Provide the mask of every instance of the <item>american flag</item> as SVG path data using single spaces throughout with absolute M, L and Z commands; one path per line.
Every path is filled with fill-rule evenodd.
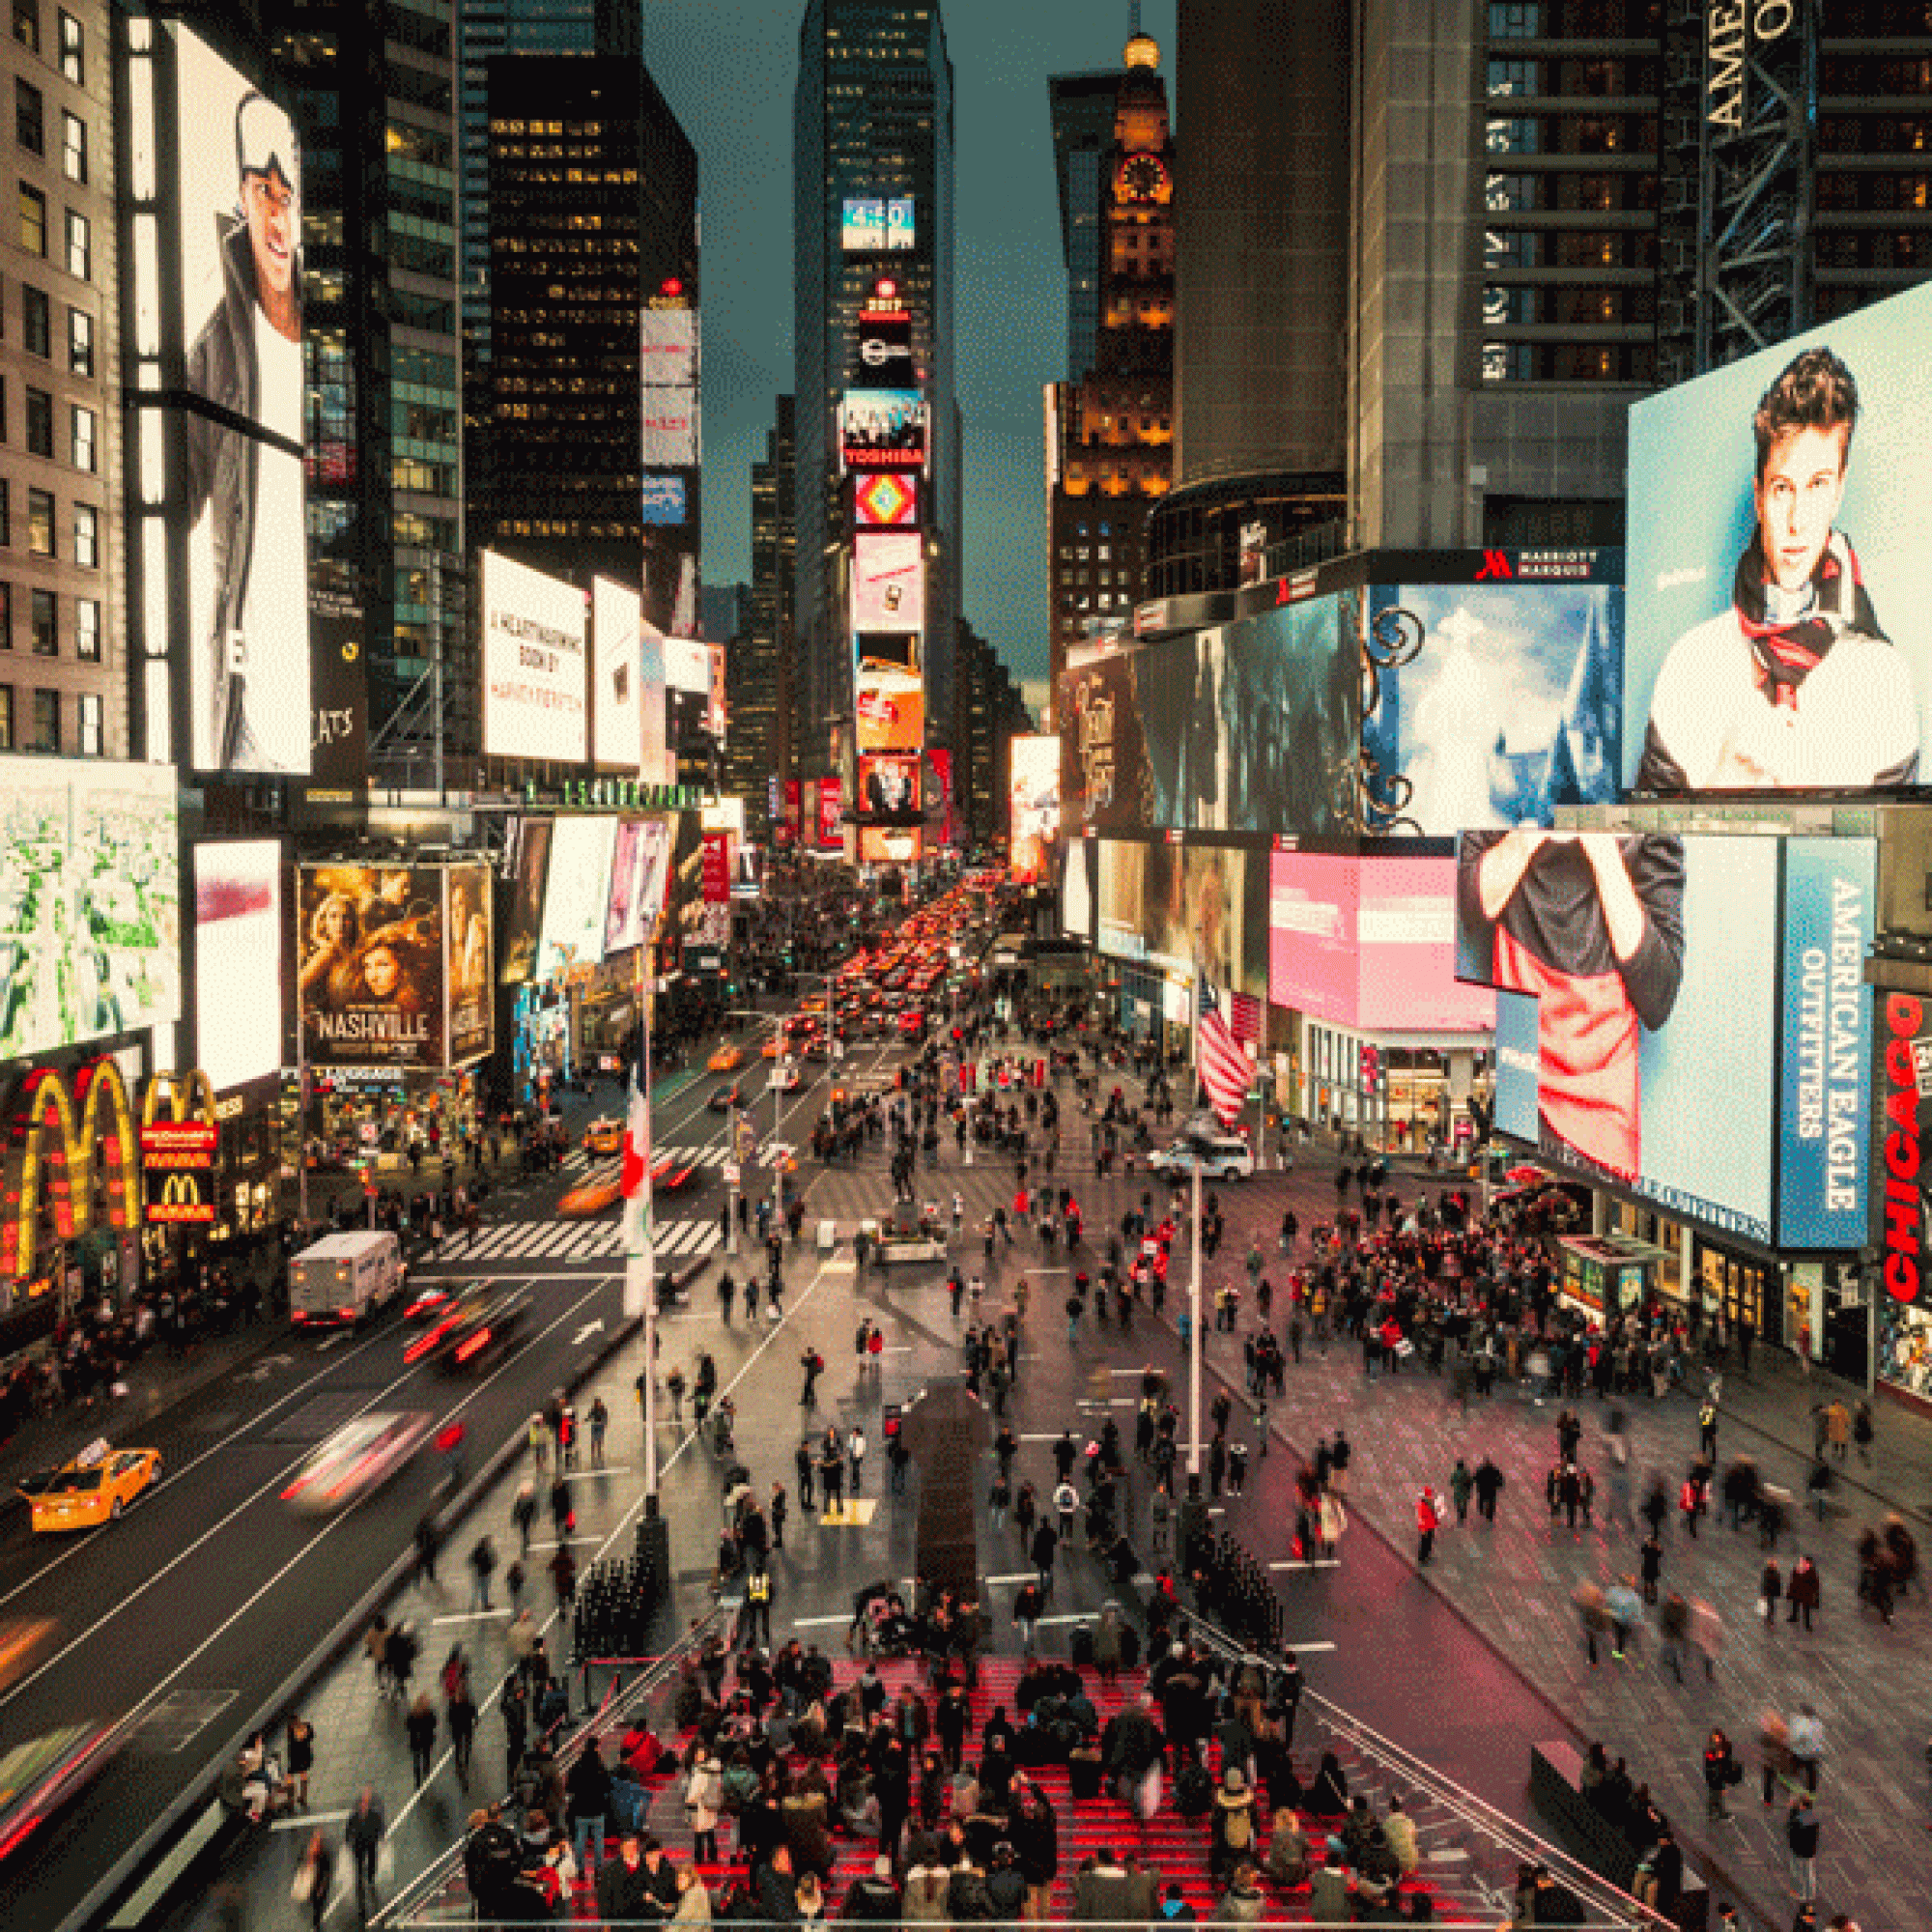
M 620 1174 L 620 1189 L 624 1202 L 623 1220 L 626 1254 L 650 1259 L 652 1255 L 651 1125 L 648 1098 L 641 1080 L 642 1057 L 641 1047 L 632 1068 L 631 1091 Z
M 1210 1107 L 1223 1125 L 1232 1128 L 1240 1118 L 1253 1081 L 1253 1066 L 1223 1012 L 1218 997 L 1205 974 L 1197 973 L 1198 1013 L 1196 1035 L 1197 1072 Z

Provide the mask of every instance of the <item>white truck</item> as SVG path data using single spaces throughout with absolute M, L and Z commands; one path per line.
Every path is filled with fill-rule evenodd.
M 396 1234 L 385 1231 L 359 1231 L 331 1234 L 292 1258 L 290 1264 L 290 1301 L 292 1321 L 297 1326 L 358 1325 L 378 1315 L 403 1293 L 407 1273 Z

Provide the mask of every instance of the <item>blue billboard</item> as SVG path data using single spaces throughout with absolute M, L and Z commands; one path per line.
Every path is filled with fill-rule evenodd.
M 1866 1239 L 1870 1097 L 1872 991 L 1862 977 L 1875 933 L 1876 843 L 1869 838 L 1793 838 L 1786 841 L 1778 1228 L 1781 1244 L 1802 1248 L 1857 1248 Z
M 1533 1145 L 1539 1138 L 1538 1000 L 1532 995 L 1497 990 L 1494 1035 L 1495 1069 L 1493 1092 L 1495 1131 Z

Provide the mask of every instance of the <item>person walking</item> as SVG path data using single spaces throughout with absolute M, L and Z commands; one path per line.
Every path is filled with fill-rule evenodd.
M 592 1467 L 605 1466 L 605 1442 L 610 1419 L 608 1407 L 600 1395 L 594 1400 L 588 1414 Z
M 460 1785 L 467 1791 L 479 1710 L 473 1698 L 468 1665 L 464 1662 L 452 1683 L 446 1687 L 445 1715 L 450 1734 L 453 1759 Z
M 492 1539 L 486 1534 L 480 1537 L 469 1551 L 469 1564 L 473 1578 L 469 1608 L 473 1612 L 489 1612 L 492 1608 L 490 1592 L 491 1580 L 497 1566 L 497 1557 Z
M 1811 1905 L 1816 1899 L 1815 1864 L 1821 1837 L 1821 1824 L 1812 1794 L 1804 1790 L 1794 1797 L 1788 1808 L 1785 1823 L 1785 1836 L 1794 1894 L 1801 1904 Z
M 1796 1622 L 1802 1614 L 1804 1629 L 1808 1632 L 1812 1629 L 1812 1617 L 1821 1601 L 1821 1578 L 1816 1565 L 1807 1554 L 1801 1554 L 1786 1583 L 1785 1595 L 1789 1607 L 1786 1622 Z
M 351 1856 L 358 1917 L 366 1920 L 377 1900 L 377 1882 L 381 1852 L 386 1829 L 385 1817 L 372 1786 L 364 1784 L 343 1829 L 343 1841 Z
M 1492 1458 L 1486 1455 L 1474 1473 L 1473 1480 L 1479 1513 L 1484 1522 L 1494 1525 L 1497 1500 L 1506 1484 L 1506 1479 Z
M 813 1347 L 809 1345 L 801 1355 L 800 1360 L 805 1373 L 802 1392 L 799 1400 L 802 1406 L 810 1407 L 815 1406 L 815 1390 L 817 1381 L 825 1367 L 824 1356 Z
M 1730 1816 L 1725 1797 L 1730 1788 L 1742 1780 L 1742 1773 L 1729 1739 L 1720 1728 L 1713 1727 L 1702 1755 L 1702 1768 L 1707 1797 L 1707 1818 L 1715 1823 Z
M 1459 1456 L 1449 1479 L 1449 1491 L 1456 1509 L 1458 1527 L 1465 1527 L 1470 1502 L 1474 1489 L 1474 1479 L 1464 1457 Z
M 520 1554 L 528 1555 L 537 1505 L 534 1484 L 526 1478 L 520 1486 L 513 1505 L 512 1516 L 520 1540 Z
M 1418 1533 L 1417 1567 L 1426 1567 L 1432 1559 L 1435 1541 L 1441 1520 L 1435 1493 L 1432 1486 L 1424 1486 L 1416 1505 L 1416 1520 Z
M 864 1462 L 868 1448 L 868 1441 L 862 1425 L 855 1423 L 846 1443 L 850 1492 L 854 1497 L 861 1493 Z
M 428 1693 L 420 1692 L 415 1699 L 405 1721 L 415 1785 L 419 1789 L 429 1775 L 433 1764 L 435 1745 L 439 1727 L 437 1715 Z
M 298 1868 L 291 1896 L 307 1907 L 313 1932 L 321 1932 L 332 1887 L 334 1859 L 324 1832 L 319 1827 L 312 1833 Z

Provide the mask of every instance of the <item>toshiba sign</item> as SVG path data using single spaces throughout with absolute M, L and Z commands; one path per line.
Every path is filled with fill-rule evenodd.
M 1883 1097 L 1881 1204 L 1883 1272 L 1888 1291 L 1897 1302 L 1919 1303 L 1932 1263 L 1932 1244 L 1928 1244 L 1925 1142 L 1932 1129 L 1932 1048 L 1923 1003 L 1911 993 L 1889 992 L 1883 995 L 1884 1023 L 1879 1036 L 1877 1080 Z

